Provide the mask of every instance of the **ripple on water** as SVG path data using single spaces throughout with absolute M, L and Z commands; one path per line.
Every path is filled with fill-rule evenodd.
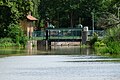
M 67 56 L 61 55 L 47 56 L 44 55 L 40 56 L 24 56 L 12 57 L 4 58 L 0 59 L 0 80 L 119 80 L 120 76 L 120 64 L 119 62 L 115 63 L 117 62 L 88 62 L 86 60 L 101 60 L 104 58 L 98 58 L 87 56 L 84 59 L 83 57 L 85 56 Z M 81 61 L 85 61 L 87 62 L 66 62 L 69 61 L 78 61 L 76 60 Z M 105 58 L 106 61 L 106 59 L 108 60 L 112 58 Z

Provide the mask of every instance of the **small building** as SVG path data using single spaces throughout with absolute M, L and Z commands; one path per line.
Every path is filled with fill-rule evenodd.
M 21 25 L 24 32 L 29 38 L 32 37 L 32 34 L 34 30 L 35 26 L 36 25 L 33 25 L 34 20 L 35 22 L 39 19 L 34 18 L 36 17 L 31 16 L 31 14 L 30 14 L 25 17 L 27 18 L 22 21 L 20 21 L 20 25 Z

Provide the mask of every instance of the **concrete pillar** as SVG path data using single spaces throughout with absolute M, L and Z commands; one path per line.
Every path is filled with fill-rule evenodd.
M 83 28 L 82 35 L 82 44 L 86 44 L 88 39 L 88 27 L 87 26 Z

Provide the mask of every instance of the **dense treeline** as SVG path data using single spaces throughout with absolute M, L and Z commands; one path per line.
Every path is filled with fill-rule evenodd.
M 106 22 L 108 18 L 109 18 L 113 17 L 110 15 L 115 15 L 113 16 L 117 17 L 118 9 L 120 2 L 120 1 L 116 0 L 56 0 L 58 1 L 54 0 L 41 0 L 39 5 L 38 8 L 40 19 L 41 21 L 41 19 L 45 19 L 46 17 L 50 17 L 49 18 L 51 22 L 52 23 L 57 27 L 74 27 L 78 24 L 80 23 L 81 24 L 85 26 L 89 26 L 90 30 L 91 29 L 92 23 L 92 13 L 94 13 L 95 21 L 96 26 L 100 27 L 101 26 L 106 26 L 104 27 L 108 26 L 108 23 L 104 23 L 104 25 L 102 25 L 101 21 Z M 110 20 L 113 21 L 115 20 Z
M 21 19 L 25 18 L 26 14 L 30 11 L 31 11 L 33 16 L 37 17 L 39 20 L 38 26 L 40 26 L 40 22 L 46 19 L 47 18 L 49 18 L 51 23 L 57 27 L 75 27 L 78 23 L 85 25 L 83 26 L 87 26 L 91 27 L 92 25 L 92 13 L 94 13 L 95 21 L 96 26 L 106 26 L 104 27 L 111 25 L 109 26 L 113 25 L 106 22 L 106 21 L 110 20 L 111 16 L 114 20 L 111 19 L 111 22 L 113 21 L 115 24 L 115 21 L 114 21 L 118 16 L 118 9 L 120 2 L 120 1 L 116 0 L 56 0 L 58 1 L 54 0 L 1 0 L 0 3 L 0 26 L 2 26 L 0 30 L 3 31 L 12 23 L 18 23 Z M 0 36 L 3 36 L 2 33 Z M 105 24 L 102 24 L 103 23 Z
M 40 17 L 42 18 L 49 17 L 51 21 L 55 21 L 57 22 L 56 26 L 61 27 L 76 27 L 74 26 L 80 23 L 86 26 L 91 26 L 91 12 L 93 11 L 97 11 L 97 12 L 101 10 L 99 10 L 102 5 L 101 6 L 102 1 L 98 0 L 89 0 L 91 1 L 87 0 L 56 0 L 58 1 L 54 0 L 41 0 L 39 7 L 39 11 L 41 15 Z

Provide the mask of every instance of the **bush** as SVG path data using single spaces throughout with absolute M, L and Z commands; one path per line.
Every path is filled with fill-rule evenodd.
M 120 42 L 114 41 L 113 42 L 109 42 L 107 43 L 108 51 L 110 54 L 116 53 L 116 54 L 120 53 Z
M 95 47 L 95 52 L 96 50 L 97 54 L 101 53 L 102 54 L 103 53 L 105 53 L 103 54 L 108 53 L 108 47 L 107 46 L 103 46 L 101 47 Z
M 20 43 L 24 48 L 28 40 L 28 37 L 23 35 L 23 36 L 20 37 L 19 43 Z
M 105 42 L 104 44 L 103 41 L 98 41 L 96 42 L 95 42 L 94 46 L 97 47 L 102 47 L 106 46 Z
M 15 24 L 10 24 L 9 27 L 9 32 L 8 36 L 12 38 L 13 42 L 15 43 L 19 42 L 19 40 L 22 34 L 23 35 L 22 31 L 23 32 L 20 27 L 19 25 Z
M 0 43 L 3 43 L 8 42 L 13 43 L 12 39 L 10 38 L 1 38 L 0 41 Z
M 11 37 L 13 42 L 17 44 L 17 46 L 23 45 L 25 47 L 27 41 L 27 37 L 25 36 L 23 31 L 19 25 L 17 24 L 13 24 L 9 25 L 9 32 L 8 36 Z
M 106 46 L 103 42 L 102 45 L 101 47 L 100 45 L 102 44 L 100 42 L 96 42 L 95 45 L 95 49 L 97 53 L 105 53 L 116 54 L 120 54 L 120 42 L 115 41 L 113 42 L 108 42 Z M 104 45 L 105 46 L 103 46 L 103 45 Z
M 103 43 L 99 42 L 97 42 L 96 41 L 95 46 L 99 47 L 101 44 L 105 46 L 101 47 L 103 48 L 98 48 L 97 51 L 103 53 L 117 54 L 120 54 L 120 31 L 119 33 L 120 29 L 120 25 L 119 27 L 117 26 L 118 27 L 111 28 L 106 31 L 106 33 L 105 37 L 103 41 Z M 104 43 L 105 43 L 106 44 L 104 44 Z
M 120 41 L 120 26 L 116 26 L 118 27 L 112 27 L 114 28 L 107 29 L 104 39 L 104 41 L 106 44 L 111 41 L 111 42 L 116 41 Z
M 114 27 L 107 30 L 106 35 L 104 39 L 104 41 L 106 44 L 108 48 L 108 52 L 112 54 L 115 53 L 120 53 L 120 26 L 116 26 L 118 27 Z
M 14 44 L 11 38 L 1 38 L 0 41 L 0 47 L 10 47 L 15 46 L 15 42 Z
M 90 41 L 89 43 L 91 47 L 92 46 L 93 46 L 98 39 L 98 35 L 95 33 L 94 32 L 93 37 Z

